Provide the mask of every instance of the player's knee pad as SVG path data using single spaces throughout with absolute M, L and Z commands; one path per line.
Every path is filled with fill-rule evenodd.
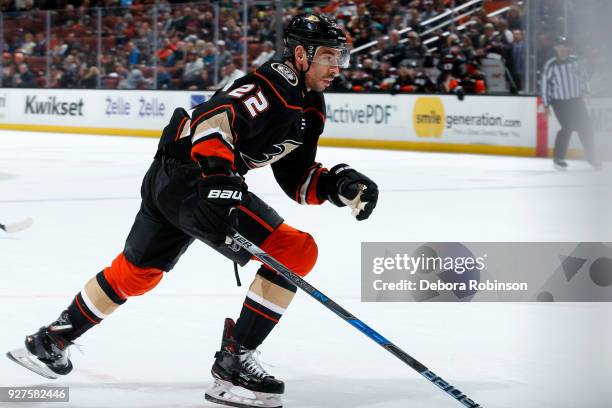
M 318 255 L 318 249 L 316 243 L 311 235 L 305 232 L 296 229 L 284 223 L 275 229 L 260 247 L 277 260 L 297 274 L 303 277 L 307 275 L 315 265 Z
M 155 268 L 142 268 L 137 266 L 132 263 L 121 253 L 112 263 L 110 267 L 106 268 L 103 273 L 106 279 L 115 292 L 125 299 L 128 297 L 141 295 L 153 289 L 160 281 L 163 275 L 163 271 Z

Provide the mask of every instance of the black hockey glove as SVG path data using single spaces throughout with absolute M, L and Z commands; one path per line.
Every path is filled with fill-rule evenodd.
M 200 182 L 198 186 L 199 199 L 199 205 L 194 213 L 194 217 L 202 229 L 206 234 L 206 238 L 216 245 L 220 245 L 224 243 L 227 235 L 231 235 L 231 228 L 236 226 L 232 210 L 241 203 L 243 192 L 246 191 L 246 187 L 241 177 L 233 175 L 214 175 L 204 177 Z
M 378 187 L 371 179 L 359 172 L 358 172 L 346 164 L 338 164 L 331 169 L 321 180 L 322 195 L 335 205 L 339 207 L 349 206 L 357 220 L 365 220 L 370 216 L 376 206 L 378 198 Z

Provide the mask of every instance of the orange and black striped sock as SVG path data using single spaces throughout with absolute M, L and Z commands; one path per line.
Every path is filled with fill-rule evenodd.
M 66 314 L 72 328 L 61 333 L 66 340 L 72 341 L 80 336 L 88 330 L 99 323 L 106 317 L 109 312 L 104 308 L 100 307 L 99 295 L 92 299 L 93 295 L 88 295 L 88 287 L 95 287 L 99 292 L 104 294 L 110 301 L 116 305 L 121 305 L 126 301 L 114 291 L 105 278 L 103 272 L 100 272 L 87 284 L 85 288 L 78 293 L 68 307 L 62 314 Z M 90 294 L 93 291 L 89 290 Z
M 263 266 L 259 270 L 247 294 L 239 317 L 234 328 L 234 339 L 246 349 L 255 349 L 261 344 L 276 325 L 295 294 L 297 288 L 288 282 L 280 275 Z

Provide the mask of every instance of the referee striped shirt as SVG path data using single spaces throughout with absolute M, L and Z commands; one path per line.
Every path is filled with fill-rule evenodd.
M 555 100 L 566 100 L 580 98 L 589 92 L 589 88 L 587 72 L 579 62 L 576 56 L 572 55 L 567 60 L 562 61 L 555 57 L 552 58 L 544 65 L 543 76 L 541 83 L 544 106 L 547 107 Z

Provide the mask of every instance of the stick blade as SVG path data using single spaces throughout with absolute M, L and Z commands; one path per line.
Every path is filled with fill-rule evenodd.
M 8 233 L 13 233 L 21 231 L 26 229 L 32 226 L 33 222 L 32 218 L 26 218 L 24 220 L 10 224 L 2 225 L 2 229 Z

